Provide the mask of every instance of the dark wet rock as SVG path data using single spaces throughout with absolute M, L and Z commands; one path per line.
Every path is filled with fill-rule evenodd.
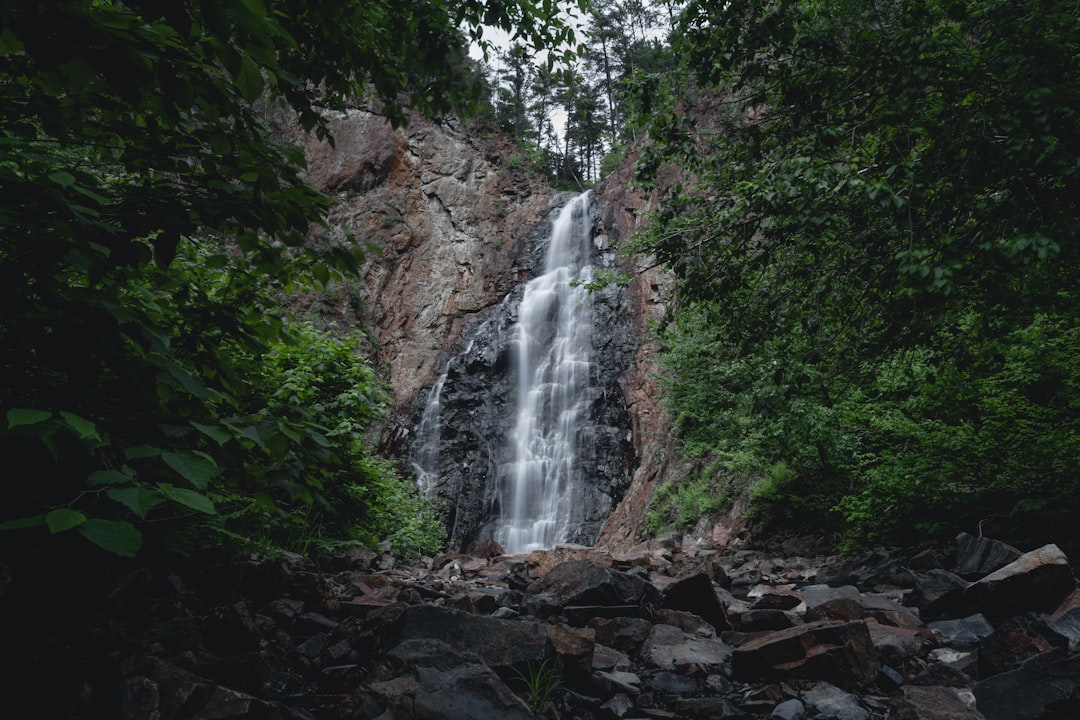
M 661 609 L 654 614 L 653 619 L 654 624 L 664 624 L 678 627 L 687 634 L 705 637 L 711 637 L 716 634 L 715 627 L 699 616 L 690 612 L 678 610 Z
M 931 631 L 925 628 L 912 628 L 883 625 L 873 620 L 866 623 L 873 644 L 882 661 L 897 666 L 903 666 L 910 660 L 920 656 L 928 648 L 934 644 Z
M 970 581 L 974 581 L 1003 567 L 1019 558 L 1023 554 L 1018 549 L 1000 541 L 985 537 L 977 537 L 963 531 L 956 537 L 957 551 L 955 573 Z
M 851 621 L 866 618 L 866 612 L 860 599 L 856 597 L 842 596 L 844 597 L 834 597 L 809 607 L 805 615 L 806 621 L 833 620 Z
M 1063 645 L 1063 639 L 1044 624 L 1025 616 L 1019 616 L 1003 622 L 988 636 L 978 644 L 978 677 L 985 678 L 1017 668 L 1025 660 Z
M 641 651 L 643 661 L 649 666 L 663 670 L 673 670 L 684 673 L 697 672 L 711 673 L 720 672 L 731 655 L 733 648 L 720 639 L 689 636 L 677 627 L 666 625 L 655 625 L 652 630 Z
M 928 623 L 928 627 L 933 631 L 941 635 L 945 641 L 955 648 L 964 649 L 973 648 L 986 637 L 993 633 L 993 627 L 982 614 L 975 614 L 962 619 L 944 620 Z
M 1080 645 L 1080 590 L 1072 592 L 1051 615 L 1046 618 L 1046 622 L 1049 627 L 1068 641 L 1070 651 L 1076 651 Z
M 973 606 L 977 607 L 990 619 L 1003 618 L 1031 611 L 1054 611 L 1076 588 L 1076 581 L 1065 555 L 1056 545 L 1049 544 L 1025 554 L 1007 565 L 982 578 L 964 591 L 965 599 Z
M 861 706 L 856 696 L 837 687 L 827 682 L 820 682 L 802 695 L 802 699 L 808 708 L 814 713 L 813 717 L 823 720 L 869 720 L 870 716 L 866 709 Z
M 770 714 L 770 720 L 803 720 L 805 713 L 805 707 L 801 701 L 793 698 L 785 701 L 777 705 Z
M 456 610 L 434 606 L 420 606 L 409 609 L 400 636 L 402 640 L 417 639 L 439 640 L 457 649 L 474 653 L 489 667 L 496 670 L 512 667 L 523 667 L 530 662 L 539 662 L 551 654 L 551 644 L 547 634 L 547 625 L 536 622 L 514 621 L 474 615 Z
M 977 706 L 987 720 L 1064 720 L 1075 717 L 1080 704 L 1080 656 L 1067 657 L 1063 651 L 1055 650 L 1031 658 L 1015 669 L 980 681 L 973 688 Z
M 148 658 L 136 671 L 124 678 L 120 690 L 120 720 L 143 720 L 150 718 L 165 720 L 199 720 L 206 718 L 225 720 L 232 718 L 258 718 L 268 720 L 313 720 L 314 716 L 303 710 L 273 701 L 265 700 L 219 685 L 158 658 Z
M 668 671 L 663 670 L 644 676 L 644 686 L 648 691 L 665 696 L 689 696 L 698 693 L 700 689 L 698 681 L 691 677 Z
M 958 688 L 971 688 L 975 682 L 972 676 L 953 666 L 942 662 L 933 662 L 912 678 L 909 684 L 920 686 L 936 686 Z
M 571 627 L 566 625 L 547 625 L 547 636 L 553 647 L 561 667 L 567 686 L 575 688 L 588 688 L 593 671 L 593 656 L 595 645 L 595 630 Z
M 836 587 L 820 584 L 805 586 L 799 591 L 809 611 L 821 605 L 840 599 L 846 598 L 857 602 L 861 598 L 858 589 L 850 585 Z
M 687 611 L 700 617 L 712 625 L 717 632 L 731 628 L 724 610 L 717 597 L 712 581 L 707 573 L 700 572 L 679 580 L 664 591 L 661 607 L 668 609 Z
M 933 569 L 919 577 L 915 586 L 905 598 L 905 603 L 918 609 L 923 620 L 932 620 L 959 616 L 965 614 L 964 610 L 971 608 L 970 600 L 963 594 L 970 584 L 958 575 L 945 570 Z
M 535 715 L 520 697 L 513 693 L 497 675 L 476 656 L 441 641 L 432 639 L 405 640 L 387 655 L 395 667 L 392 678 L 371 683 L 367 687 L 377 695 L 395 720 L 475 720 L 479 718 L 504 718 L 508 720 L 531 720 Z
M 890 707 L 889 720 L 983 720 L 983 716 L 975 708 L 975 696 L 970 690 L 961 688 L 928 686 L 907 686 L 902 689 L 900 697 L 894 699 Z
M 749 641 L 736 648 L 732 656 L 732 669 L 736 678 L 751 680 L 763 677 L 785 677 L 824 680 L 843 686 L 856 686 L 873 682 L 879 666 L 878 657 L 865 622 L 819 621 L 776 632 Z
M 794 614 L 780 610 L 749 610 L 739 615 L 737 619 L 738 630 L 745 633 L 753 632 L 782 630 L 802 624 Z
M 743 720 L 750 717 L 747 713 L 725 698 L 711 697 L 703 697 L 701 698 L 682 698 L 675 700 L 672 706 L 680 716 L 697 720 Z
M 620 615 L 639 614 L 643 617 L 649 617 L 660 605 L 661 597 L 659 591 L 640 577 L 616 570 L 591 560 L 571 560 L 555 567 L 542 577 L 530 584 L 526 592 L 526 602 L 543 596 L 550 605 L 562 608 L 581 607 L 618 608 Z
M 619 617 L 617 618 L 596 620 L 590 625 L 596 629 L 596 641 L 617 650 L 636 655 L 653 629 L 653 623 L 640 618 Z

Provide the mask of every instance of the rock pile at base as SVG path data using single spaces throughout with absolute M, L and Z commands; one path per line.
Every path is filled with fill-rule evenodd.
M 153 638 L 114 654 L 121 720 L 189 720 L 217 718 L 368 720 L 489 720 L 526 718 L 852 720 L 1044 720 L 1080 717 L 1080 593 L 1068 559 L 1053 544 L 1025 552 L 961 535 L 959 556 L 949 569 L 927 554 L 905 563 L 879 552 L 848 559 L 775 558 L 758 551 L 644 551 L 619 557 L 572 545 L 524 556 L 448 556 L 393 568 L 386 558 L 362 551 L 314 560 L 290 556 L 207 570 L 190 578 L 140 583 L 148 603 L 171 607 L 189 632 L 128 633 Z M 208 605 L 202 588 L 227 586 L 236 594 L 227 601 Z

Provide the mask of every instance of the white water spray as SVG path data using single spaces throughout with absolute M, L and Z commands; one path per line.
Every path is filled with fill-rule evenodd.
M 588 416 L 589 390 L 595 370 L 593 357 L 591 297 L 583 285 L 592 279 L 588 192 L 565 205 L 553 224 L 544 273 L 526 284 L 514 333 L 518 384 L 516 425 L 508 438 L 513 458 L 502 487 L 502 514 L 495 537 L 507 552 L 527 552 L 565 542 L 569 532 L 582 515 L 581 501 L 583 480 L 576 458 L 579 452 L 579 423 Z

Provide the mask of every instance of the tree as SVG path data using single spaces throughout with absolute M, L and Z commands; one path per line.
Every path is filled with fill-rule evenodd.
M 851 542 L 906 542 L 965 519 L 999 515 L 1033 534 L 1048 532 L 1047 513 L 1075 519 L 1077 482 L 1071 468 L 1080 426 L 1073 389 L 1080 378 L 1065 348 L 1075 348 L 1078 300 L 1072 285 L 1080 265 L 1076 237 L 1080 100 L 1076 2 L 957 2 L 873 3 L 727 2 L 690 2 L 682 17 L 676 53 L 697 82 L 696 92 L 651 114 L 654 152 L 641 162 L 646 171 L 674 161 L 687 171 L 687 187 L 677 187 L 638 246 L 677 271 L 681 305 L 667 338 L 675 408 L 688 448 L 725 455 L 734 464 L 767 471 L 757 489 L 758 507 L 778 517 L 832 519 Z
M 265 396 L 258 359 L 267 349 L 296 339 L 277 303 L 281 295 L 350 271 L 355 264 L 354 248 L 342 246 L 317 254 L 305 241 L 324 221 L 332 201 L 305 183 L 300 152 L 273 140 L 269 120 L 281 105 L 307 130 L 327 137 L 325 113 L 371 99 L 395 124 L 405 121 L 408 107 L 433 114 L 473 103 L 482 84 L 466 71 L 465 35 L 483 43 L 483 23 L 500 27 L 531 44 L 558 46 L 573 34 L 547 3 L 421 0 L 417 2 L 372 1 L 242 0 L 238 2 L 62 0 L 50 3 L 19 3 L 0 9 L 0 188 L 0 294 L 0 403 L 5 417 L 0 442 L 9 464 L 32 473 L 5 494 L 3 528 L 46 526 L 53 535 L 74 529 L 98 545 L 121 555 L 133 555 L 142 543 L 141 523 L 153 512 L 216 514 L 219 493 L 248 496 L 266 504 L 317 503 L 325 494 L 324 481 L 349 462 L 350 448 L 330 440 L 318 417 L 283 415 L 249 401 Z

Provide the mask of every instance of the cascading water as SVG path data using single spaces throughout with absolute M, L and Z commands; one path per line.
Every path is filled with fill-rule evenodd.
M 577 462 L 580 421 L 588 416 L 587 389 L 595 383 L 592 338 L 591 298 L 584 284 L 592 279 L 590 224 L 588 214 L 589 193 L 583 194 L 566 205 L 553 224 L 544 272 L 526 285 L 514 330 L 517 382 L 517 420 L 508 438 L 514 457 L 503 482 L 502 514 L 494 535 L 507 552 L 524 552 L 549 547 L 567 539 L 569 529 L 581 515 L 582 474 Z
M 464 551 L 492 538 L 508 552 L 524 552 L 565 542 L 591 543 L 629 482 L 633 448 L 620 377 L 633 356 L 632 317 L 626 294 L 614 286 L 590 293 L 583 285 L 593 278 L 592 266 L 613 267 L 615 260 L 600 238 L 592 242 L 595 209 L 584 194 L 549 216 L 532 237 L 534 251 L 520 259 L 522 267 L 534 269 L 534 279 L 508 293 L 500 304 L 470 318 L 461 331 L 463 348 L 448 358 L 445 371 L 428 391 L 425 404 L 417 409 L 410 452 L 418 483 L 425 493 L 442 501 L 452 548 Z

